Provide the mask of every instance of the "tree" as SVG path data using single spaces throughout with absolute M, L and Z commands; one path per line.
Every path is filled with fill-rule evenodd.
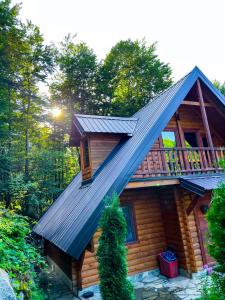
M 214 80 L 213 83 L 215 87 L 219 90 L 220 90 L 220 91 L 225 97 L 225 81 L 224 83 L 220 83 L 218 80 Z
M 19 6 L 12 6 L 10 0 L 0 1 L 0 99 L 1 103 L 0 108 L 0 199 L 5 205 L 32 217 L 38 218 L 43 212 L 57 197 L 78 171 L 79 166 L 76 152 L 68 147 L 68 137 L 65 133 L 65 119 L 59 120 L 53 119 L 50 112 L 51 104 L 48 98 L 40 94 L 38 86 L 40 82 L 44 83 L 54 67 L 55 49 L 50 45 L 46 45 L 38 27 L 29 22 L 23 24 L 18 18 Z
M 38 116 L 41 111 L 41 105 L 39 97 L 37 95 L 37 83 L 45 81 L 48 75 L 52 70 L 53 66 L 53 53 L 51 47 L 44 45 L 44 41 L 38 27 L 29 22 L 23 26 L 24 35 L 23 38 L 23 42 L 21 46 L 21 57 L 19 77 L 20 79 L 20 86 L 19 90 L 21 99 L 22 120 L 23 120 L 25 136 L 25 165 L 24 169 L 25 175 L 25 180 L 28 181 L 29 179 L 29 137 L 36 124 L 35 119 L 37 120 Z
M 11 202 L 11 196 L 9 192 L 9 184 L 11 176 L 13 155 L 12 151 L 13 137 L 13 123 L 15 122 L 16 118 L 15 110 L 17 109 L 16 99 L 17 81 L 17 77 L 16 75 L 18 71 L 17 61 L 20 56 L 18 50 L 19 49 L 22 32 L 18 20 L 19 6 L 17 5 L 12 6 L 10 0 L 0 1 L 0 80 L 0 197 L 5 203 L 7 208 Z
M 97 60 L 96 56 L 93 51 L 84 42 L 78 43 L 74 43 L 74 37 L 68 34 L 60 46 L 59 53 L 57 56 L 57 62 L 59 67 L 59 71 L 56 76 L 51 86 L 52 99 L 55 103 L 63 106 L 69 114 L 70 120 L 74 113 L 88 113 L 90 114 L 95 112 L 96 98 L 96 84 Z
M 127 278 L 127 271 L 126 250 L 125 246 L 126 230 L 126 222 L 121 209 L 119 207 L 119 202 L 118 197 L 115 195 L 111 198 L 112 204 L 106 208 L 102 215 L 100 222 L 100 226 L 102 233 L 99 239 L 99 246 L 97 251 L 98 263 L 99 264 L 98 268 L 100 280 L 100 286 L 101 294 L 104 300 L 134 300 L 133 288 L 131 284 Z
M 217 262 L 217 265 L 213 273 L 213 283 L 210 289 L 210 293 L 215 297 L 211 299 L 224 299 L 225 291 L 225 184 L 221 184 L 216 190 L 214 190 L 210 208 L 207 214 L 207 217 L 209 229 L 209 235 L 210 239 L 209 246 L 209 252 L 212 257 L 214 257 Z
M 171 69 L 168 64 L 161 62 L 156 53 L 156 44 L 149 45 L 148 47 L 145 41 L 133 41 L 129 40 L 121 41 L 114 46 L 101 64 L 98 74 L 98 98 L 101 99 L 101 109 L 105 115 L 106 114 L 130 116 L 149 102 L 151 98 L 171 85 Z
M 11 73 L 9 72 L 6 74 L 12 74 L 10 78 L 10 91 L 8 94 L 8 111 L 7 120 L 10 125 L 8 130 L 9 134 L 8 151 L 12 159 L 10 162 L 9 175 L 7 181 L 9 186 L 12 179 L 15 183 L 14 177 L 23 173 L 24 185 L 19 186 L 26 186 L 25 200 L 21 202 L 24 213 L 28 214 L 30 204 L 30 200 L 36 183 L 31 183 L 30 168 L 30 154 L 31 146 L 34 142 L 35 138 L 39 133 L 42 113 L 45 105 L 45 99 L 39 95 L 37 86 L 39 82 L 44 82 L 53 67 L 53 57 L 51 47 L 44 45 L 44 41 L 41 35 L 38 27 L 29 22 L 26 24 L 17 21 L 17 36 L 16 50 L 14 45 L 15 41 L 8 44 L 8 50 L 5 55 L 10 58 L 9 63 Z M 11 196 L 9 187 L 6 193 L 10 195 L 7 206 L 11 205 Z

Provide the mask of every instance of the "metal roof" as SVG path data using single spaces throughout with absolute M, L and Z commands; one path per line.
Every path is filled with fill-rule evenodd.
M 83 132 L 96 133 L 122 133 L 130 135 L 132 135 L 136 126 L 137 122 L 136 118 L 115 117 L 107 116 L 101 116 L 85 115 L 75 114 L 75 118 L 74 121 L 75 125 L 79 122 L 79 129 L 83 131 Z
M 138 120 L 132 137 L 121 142 L 96 172 L 93 180 L 89 185 L 83 186 L 80 172 L 71 183 L 53 204 L 43 216 L 34 228 L 35 232 L 51 242 L 61 249 L 75 258 L 78 259 L 91 239 L 97 228 L 99 219 L 104 208 L 104 197 L 111 196 L 114 192 L 120 194 L 148 152 L 179 106 L 198 78 L 217 96 L 218 101 L 225 106 L 225 98 L 215 88 L 212 84 L 196 66 L 190 73 L 168 89 L 150 101 L 146 106 L 136 113 L 133 117 Z
M 180 178 L 180 186 L 200 196 L 204 196 L 205 192 L 212 190 L 218 187 L 220 183 L 225 183 L 225 175 L 224 173 L 222 174 L 213 174 L 201 175 L 189 177 L 184 177 Z
M 132 136 L 136 126 L 137 122 L 137 118 L 115 117 L 111 116 L 103 116 L 87 115 L 75 114 L 72 123 L 71 137 L 70 141 L 70 145 L 79 146 L 81 136 L 86 133 L 102 133 L 123 134 L 128 136 Z

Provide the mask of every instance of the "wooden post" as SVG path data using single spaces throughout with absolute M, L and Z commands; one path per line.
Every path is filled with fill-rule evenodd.
M 186 210 L 186 211 L 187 216 L 191 215 L 190 214 L 194 209 L 197 204 L 199 197 L 198 195 L 194 195 L 196 196 L 194 197 Z
M 178 112 L 176 112 L 175 115 L 177 125 L 179 134 L 180 144 L 181 142 L 181 147 L 185 148 L 186 147 L 185 144 L 184 134 L 180 123 L 180 120 Z
M 180 119 L 178 112 L 176 112 L 175 115 L 176 122 L 178 130 L 179 136 L 180 141 L 181 145 L 182 148 L 186 148 L 184 133 L 181 126 Z M 186 151 L 181 151 L 181 156 L 182 160 L 184 157 L 184 160 L 185 166 L 187 170 L 190 170 L 190 168 L 188 160 L 188 156 Z
M 183 196 L 183 191 L 175 187 L 173 191 L 174 191 L 174 196 L 177 210 L 179 225 L 182 238 L 183 245 L 185 258 L 186 262 L 186 267 L 189 274 L 196 271 L 196 269 L 194 257 L 193 246 L 188 226 L 188 222 L 186 212 L 183 201 L 184 201 Z
M 210 130 L 209 125 L 205 108 L 202 91 L 201 89 L 201 85 L 199 79 L 197 81 L 197 89 L 200 106 L 201 113 L 204 127 L 206 134 L 208 144 L 211 149 L 213 160 L 216 165 L 216 158 L 214 150 L 214 148 L 213 144 Z M 216 167 L 217 169 L 217 164 Z

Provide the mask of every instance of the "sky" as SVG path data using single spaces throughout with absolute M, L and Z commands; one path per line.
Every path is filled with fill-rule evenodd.
M 67 33 L 77 34 L 77 41 L 85 41 L 94 51 L 101 60 L 111 48 L 114 45 L 121 39 L 145 39 L 148 44 L 157 42 L 157 53 L 162 61 L 170 64 L 173 71 L 173 79 L 177 80 L 193 69 L 197 65 L 205 74 L 208 78 L 212 80 L 216 79 L 222 82 L 225 82 L 225 20 L 224 16 L 225 6 L 225 0 L 128 0 L 13 0 L 13 3 L 22 3 L 22 7 L 20 16 L 22 20 L 28 19 L 40 27 L 47 43 L 52 42 L 59 43 Z

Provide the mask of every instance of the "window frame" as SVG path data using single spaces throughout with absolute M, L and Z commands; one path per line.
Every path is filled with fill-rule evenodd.
M 171 128 L 165 128 L 165 129 L 161 131 L 160 137 L 161 143 L 162 148 L 168 148 L 164 146 L 162 133 L 165 132 L 174 132 L 175 138 L 175 143 L 176 143 L 175 147 L 171 147 L 171 149 L 175 148 L 180 147 L 180 141 L 178 129 L 175 126 L 174 128 L 170 127 Z
M 90 147 L 88 138 L 87 137 L 83 139 L 82 144 L 82 156 L 83 168 L 85 169 L 90 168 L 91 164 L 90 157 Z M 87 159 L 86 153 L 88 156 L 88 165 L 87 162 L 86 157 Z
M 139 243 L 137 228 L 136 219 L 135 211 L 134 207 L 134 203 L 129 201 L 123 201 L 120 205 L 122 211 L 122 207 L 128 207 L 129 209 L 132 226 L 132 228 L 134 239 L 131 241 L 127 241 L 126 239 L 125 244 L 128 246 L 134 244 Z M 125 219 L 126 221 L 126 218 Z

